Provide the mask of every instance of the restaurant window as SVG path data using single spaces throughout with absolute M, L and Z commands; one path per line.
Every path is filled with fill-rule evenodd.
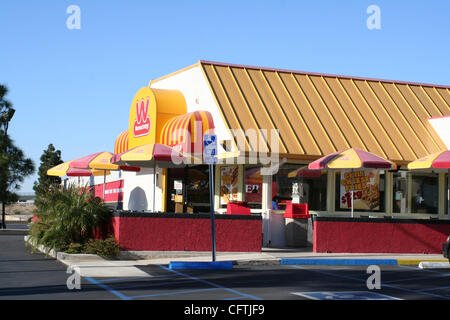
M 320 211 L 325 211 L 326 209 L 327 172 L 319 170 L 308 170 L 306 165 L 285 164 L 279 168 L 278 172 L 272 177 L 272 209 L 284 210 L 287 202 L 292 200 L 292 195 L 293 185 L 297 182 L 297 189 L 300 196 L 300 203 L 308 203 L 309 210 Z
M 262 209 L 262 195 L 263 177 L 261 174 L 261 167 L 255 166 L 245 166 L 244 173 L 244 191 L 245 195 L 244 199 L 248 206 L 253 209 Z
M 239 169 L 238 165 L 233 165 L 229 166 L 220 166 L 220 208 L 226 208 L 229 201 L 238 201 L 238 194 L 239 190 L 238 186 L 239 176 Z
M 448 173 L 446 173 L 445 176 L 445 193 L 446 197 L 445 214 L 449 215 L 447 214 L 449 213 L 448 210 L 449 204 L 450 198 L 449 200 L 450 195 L 448 181 Z
M 438 173 L 410 173 L 412 177 L 411 181 L 412 185 L 412 190 L 411 194 L 412 198 L 411 205 L 412 208 L 411 213 L 426 213 L 437 214 L 438 210 Z
M 438 210 L 438 173 L 420 173 L 414 172 L 401 171 L 393 173 L 393 213 L 420 213 L 437 214 Z
M 353 202 L 354 212 L 385 212 L 385 174 L 384 170 L 365 170 L 353 169 Z M 346 211 L 350 212 L 351 208 L 352 174 L 352 170 L 343 170 L 336 173 L 336 180 L 335 211 Z
M 186 211 L 191 213 L 192 212 L 196 213 L 199 212 L 210 212 L 209 182 L 209 166 L 205 165 L 199 165 L 186 168 L 186 190 L 185 194 L 186 198 Z
M 409 213 L 410 211 L 408 205 L 408 172 L 404 171 L 401 171 L 393 173 L 393 213 Z
M 182 212 L 193 213 L 210 212 L 209 185 L 209 167 L 206 165 L 195 166 L 182 168 L 168 168 L 168 182 L 167 197 L 167 212 Z

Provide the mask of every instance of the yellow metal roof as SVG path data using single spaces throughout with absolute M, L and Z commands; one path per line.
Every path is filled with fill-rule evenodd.
M 290 159 L 314 159 L 347 148 L 357 148 L 371 152 L 395 162 L 403 164 L 442 150 L 446 150 L 445 145 L 428 122 L 428 118 L 450 115 L 450 86 L 445 86 L 407 82 L 312 73 L 307 72 L 238 65 L 207 61 L 200 61 L 195 65 L 200 65 L 207 79 L 225 122 L 229 129 L 278 129 L 280 135 L 279 154 Z M 245 152 L 258 150 L 247 138 Z M 271 151 L 271 139 L 266 139 L 264 147 Z

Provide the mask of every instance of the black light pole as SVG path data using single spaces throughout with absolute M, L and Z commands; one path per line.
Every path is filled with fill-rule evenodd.
M 10 108 L 6 111 L 3 111 L 1 115 L 1 119 L 4 125 L 3 147 L 2 153 L 6 154 L 7 152 L 7 135 L 8 127 L 9 123 L 14 115 L 16 109 Z M 5 194 L 5 199 L 2 200 L 2 229 L 6 229 L 5 214 L 5 210 L 6 192 Z

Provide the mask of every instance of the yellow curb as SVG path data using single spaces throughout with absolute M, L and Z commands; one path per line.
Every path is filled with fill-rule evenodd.
M 419 265 L 420 262 L 447 262 L 450 260 L 446 259 L 398 259 L 397 261 L 398 265 Z

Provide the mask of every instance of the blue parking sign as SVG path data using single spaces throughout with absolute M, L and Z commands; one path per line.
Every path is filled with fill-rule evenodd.
M 204 134 L 203 139 L 203 155 L 204 163 L 209 164 L 216 164 L 217 162 L 217 136 L 214 134 Z

